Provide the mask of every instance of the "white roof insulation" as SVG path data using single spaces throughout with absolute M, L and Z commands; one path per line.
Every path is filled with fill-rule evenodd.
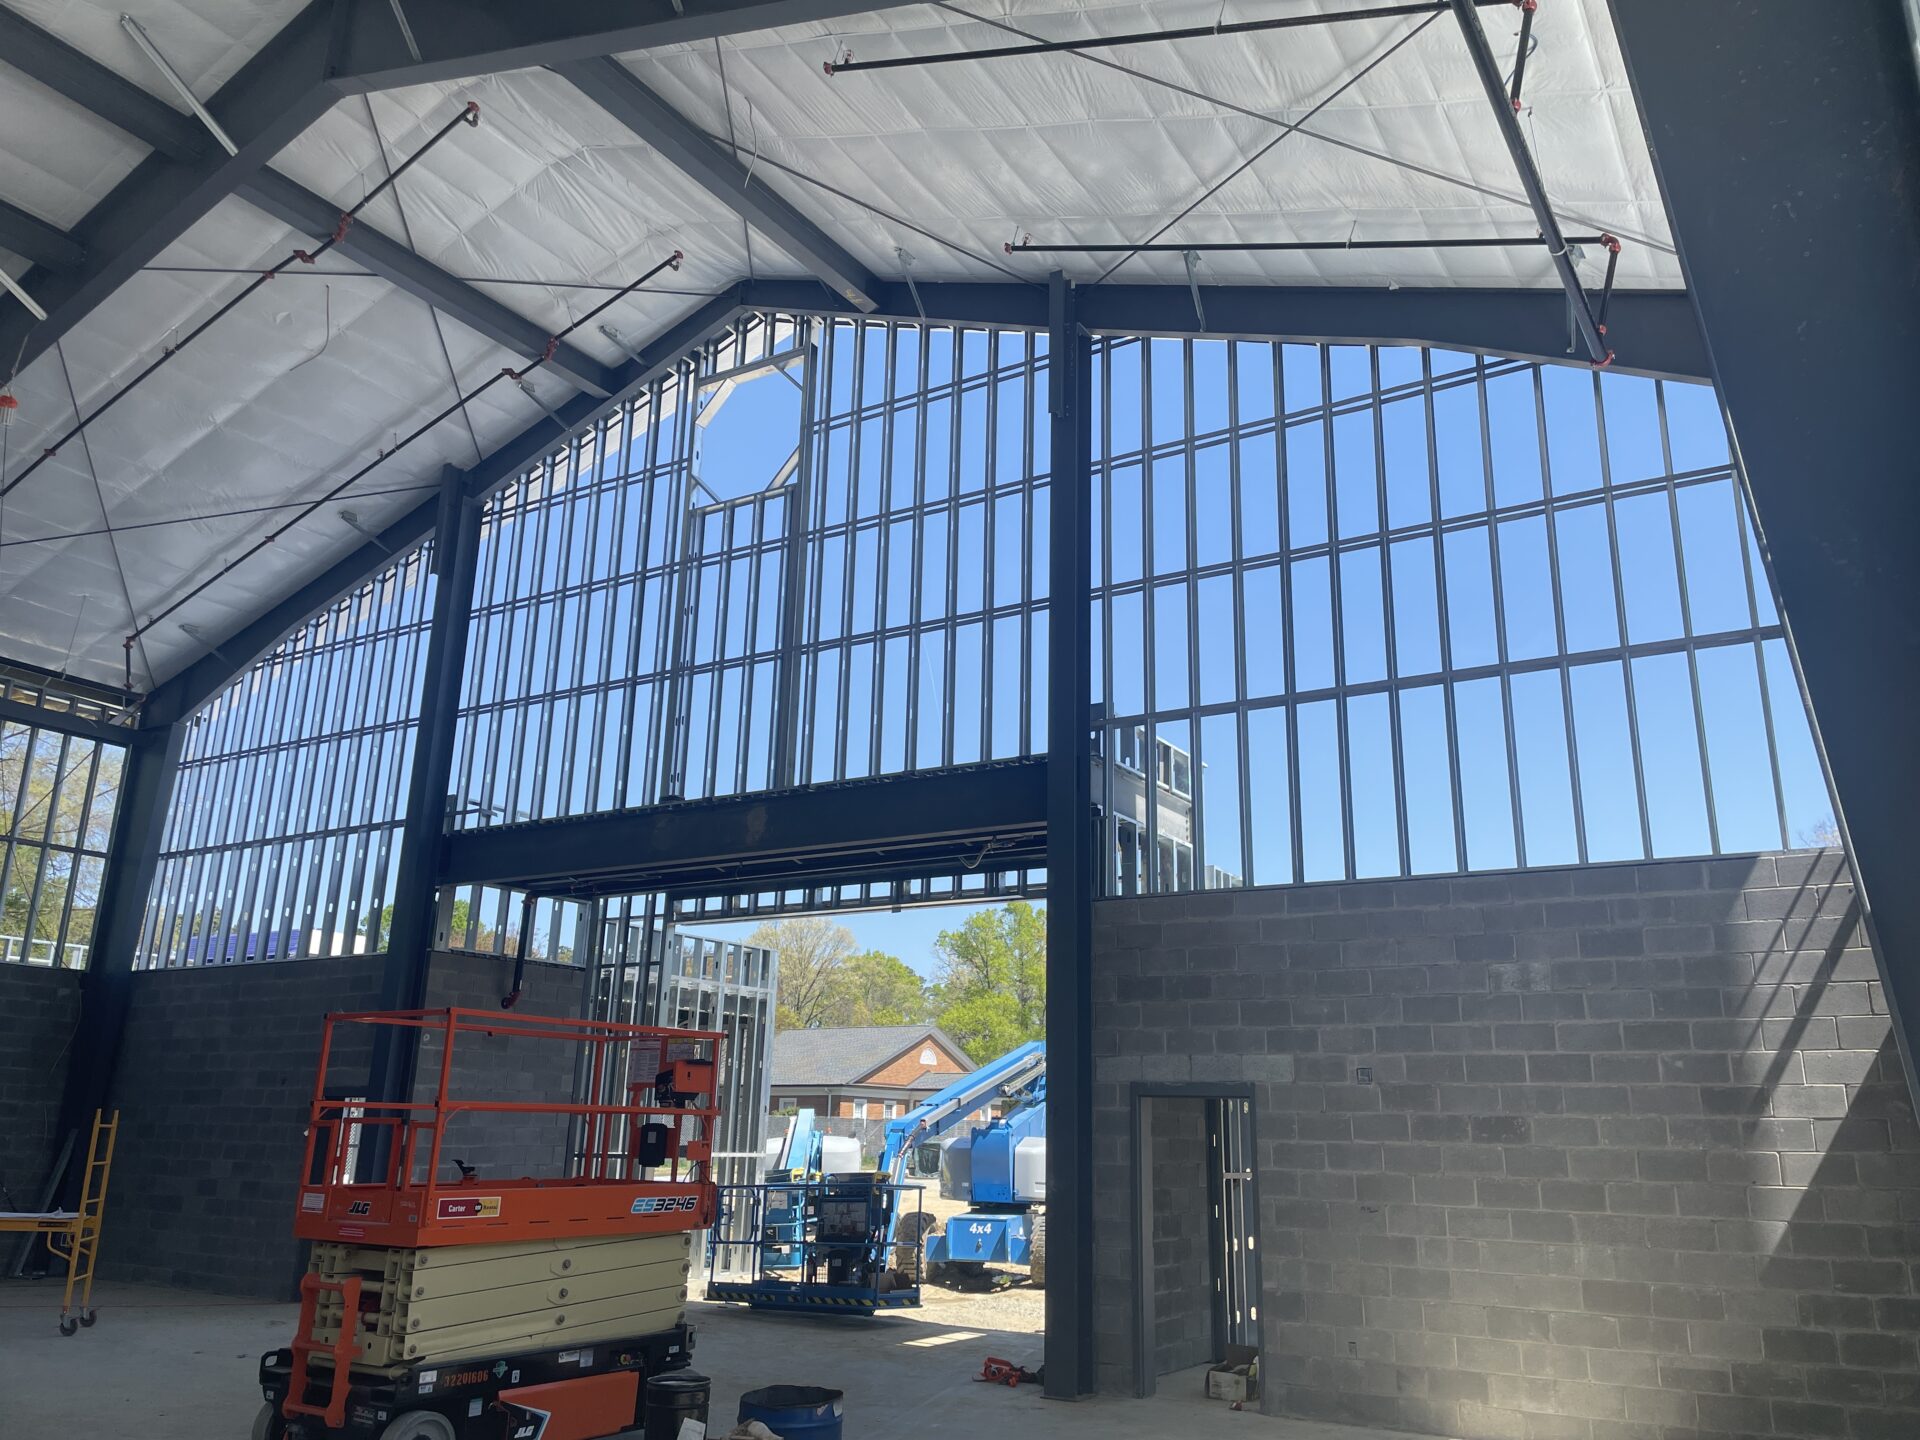
M 1002 266 L 1034 279 L 1058 265 L 1078 280 L 1098 279 L 1119 257 L 1004 256 L 1003 243 L 1030 235 L 1038 243 L 1211 242 L 1535 235 L 1536 226 L 1454 20 L 1445 15 L 829 76 L 822 67 L 849 51 L 856 61 L 1227 22 L 1353 5 L 1201 0 L 1010 4 L 975 0 L 887 11 L 844 22 L 761 32 L 723 46 L 685 46 L 620 57 L 634 72 L 713 136 L 734 136 L 741 158 L 880 274 L 898 274 L 897 244 L 912 253 L 916 278 L 988 279 Z M 1625 240 L 1619 284 L 1641 288 L 1682 284 L 1658 191 L 1604 0 L 1555 0 L 1537 12 L 1522 120 L 1565 229 L 1608 228 Z M 1556 284 L 1547 254 L 1539 249 L 1206 255 L 1202 272 L 1218 282 L 1528 286 Z M 1138 282 L 1185 280 L 1179 254 L 1133 258 L 1115 277 Z M 1480 11 L 1497 57 L 1515 54 L 1519 10 Z M 1596 283 L 1604 255 L 1586 261 Z
M 881 277 L 899 277 L 905 248 L 916 279 L 1038 278 L 1056 265 L 1092 282 L 1123 256 L 1004 255 L 1004 241 L 1107 243 L 1533 235 L 1534 222 L 1452 19 L 1408 19 L 828 77 L 822 66 L 850 49 L 858 60 L 1339 8 L 1316 1 L 969 0 L 620 57 L 643 80 Z M 119 683 L 130 614 L 149 617 L 471 385 L 530 357 L 514 355 L 339 257 L 266 286 L 0 502 L 0 655 Z M 481 125 L 456 130 L 360 219 L 552 333 L 678 248 L 687 262 L 604 317 L 637 348 L 736 279 L 803 274 L 800 266 L 553 73 L 525 71 L 344 100 L 275 159 L 275 168 L 343 208 L 354 203 L 469 99 L 481 104 Z M 1537 15 L 1523 121 L 1564 226 L 1620 234 L 1622 287 L 1677 287 L 1682 283 L 1604 0 L 1552 0 Z M 4 433 L 8 476 L 259 272 L 312 239 L 229 198 L 18 377 L 19 419 Z M 131 663 L 136 688 L 163 680 L 364 540 L 341 513 L 374 530 L 420 502 L 446 462 L 467 467 L 543 416 L 528 397 L 502 384 L 146 634 Z M 0 65 L 0 196 L 62 227 L 74 225 L 146 152 L 142 145 Z M 1533 249 L 1205 255 L 1203 278 L 1222 283 L 1554 287 L 1548 257 Z M 227 78 L 298 8 L 297 0 L 127 0 L 155 41 L 203 96 Z M 7 0 L 15 9 L 168 101 L 175 99 L 119 28 L 120 6 L 68 0 Z M 1128 258 L 1115 280 L 1184 282 L 1177 253 Z M 1512 57 L 1518 11 L 1481 11 L 1497 56 Z M 627 357 L 590 325 L 572 343 L 611 367 Z M 549 406 L 574 393 L 558 375 L 534 379 Z

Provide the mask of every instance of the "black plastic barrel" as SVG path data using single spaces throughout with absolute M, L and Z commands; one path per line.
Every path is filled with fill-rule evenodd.
M 740 1398 L 738 1421 L 758 1420 L 784 1440 L 842 1440 L 843 1391 L 811 1386 L 776 1385 L 748 1392 Z M 650 1432 L 647 1440 L 655 1440 Z
M 705 1424 L 708 1417 L 711 1388 L 709 1377 L 685 1370 L 649 1377 L 645 1389 L 645 1440 L 677 1440 L 683 1422 L 691 1418 Z

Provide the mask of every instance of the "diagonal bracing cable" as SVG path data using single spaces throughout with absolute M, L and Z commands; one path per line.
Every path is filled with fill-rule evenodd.
M 1307 138 L 1473 193 L 1514 205 L 1526 206 L 1526 197 L 1412 161 L 1307 126 L 1303 121 L 1293 122 L 1162 76 L 1081 49 L 1069 53 L 1072 59 L 1115 71 L 1266 125 L 1292 128 Z M 1607 224 L 1584 213 L 1564 210 L 1567 220 L 1608 230 L 1635 243 L 1671 255 L 1676 253 L 1672 244 L 1616 224 Z M 933 7 L 978 24 L 1036 41 L 1045 37 L 992 16 L 976 14 L 949 0 L 931 0 Z
M 297 500 L 158 518 L 153 520 L 122 522 L 110 527 L 68 531 L 12 538 L 0 538 L 0 551 L 25 546 L 62 543 L 107 535 L 120 535 L 187 524 L 202 524 L 213 521 L 299 509 L 305 502 Z M 357 491 L 356 499 L 375 498 L 398 494 L 417 494 L 440 489 L 436 482 Z
M 339 243 L 359 214 L 459 125 L 478 126 L 480 112 L 477 102 L 469 102 L 356 205 L 342 213 L 334 233 L 312 250 L 295 249 L 285 258 L 261 274 L 175 343 L 162 349 L 162 353 L 71 428 L 0 488 L 0 497 L 10 492 L 65 446 L 193 342 L 280 273 L 295 263 L 311 264 Z
M 1287 123 L 1285 128 L 1148 237 L 1149 244 L 1158 240 L 1281 143 L 1299 131 L 1299 127 L 1314 117 L 1425 31 L 1439 18 L 1436 12 L 1423 19 L 1330 92 L 1307 112 L 1299 122 Z M 1104 283 L 1138 251 L 1136 246 L 1102 272 L 1094 284 Z
M 251 558 L 276 543 L 287 532 L 444 421 L 504 380 L 520 381 L 549 362 L 563 340 L 664 271 L 678 269 L 685 255 L 678 250 L 549 338 L 545 351 L 519 369 L 505 368 L 464 393 L 357 470 L 302 507 L 295 515 L 270 531 L 147 620 L 125 638 L 130 648 L 139 638 Z
M 82 447 L 108 544 L 130 623 L 138 625 L 138 618 L 125 565 L 89 443 L 83 437 Z M 55 350 L 69 397 L 77 417 L 79 405 L 62 341 L 55 341 Z M 126 689 L 133 689 L 132 675 L 133 647 L 128 645 L 125 654 Z M 149 685 L 153 684 L 154 674 L 150 658 L 143 643 L 140 648 L 142 665 L 147 671 Z
M 447 342 L 439 310 L 429 303 L 428 310 L 451 389 L 458 393 L 459 382 Z M 388 158 L 386 145 L 371 103 L 371 94 L 362 95 L 368 128 L 375 140 L 380 159 L 390 178 L 393 173 Z M 400 224 L 402 237 L 408 249 L 418 252 L 399 189 L 395 186 L 393 193 L 396 214 Z M 463 410 L 462 415 L 474 452 L 476 465 L 485 455 L 470 416 Z M 399 9 L 397 0 L 394 8 L 398 15 Z

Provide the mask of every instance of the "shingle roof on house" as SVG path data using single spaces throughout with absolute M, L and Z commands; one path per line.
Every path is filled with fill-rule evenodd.
M 924 1040 L 932 1039 L 970 1070 L 974 1064 L 959 1043 L 935 1025 L 780 1030 L 774 1037 L 771 1080 L 775 1086 L 841 1085 L 854 1083 Z

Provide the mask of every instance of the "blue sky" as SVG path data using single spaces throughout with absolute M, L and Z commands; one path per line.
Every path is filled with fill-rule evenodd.
M 1433 351 L 1431 433 L 1419 350 L 1382 348 L 1157 341 L 1118 346 L 1097 361 L 1095 583 L 1096 702 L 1201 758 L 1202 831 L 1211 865 L 1255 884 L 1399 874 L 1402 810 L 1412 873 L 1514 867 L 1594 861 L 1767 849 L 1806 842 L 1831 812 L 1783 639 L 1668 649 L 1778 623 L 1710 388 L 1572 367 L 1487 362 L 1483 413 L 1469 355 Z M 948 526 L 957 526 L 956 614 L 1024 604 L 1046 594 L 1046 481 L 1022 481 L 1020 370 L 995 377 L 999 423 L 988 425 L 984 386 L 861 424 L 860 464 L 848 467 L 846 429 L 856 362 L 869 400 L 887 393 L 881 329 L 857 348 L 837 330 L 821 413 L 836 420 L 820 469 L 827 520 L 852 523 L 859 548 L 836 536 L 820 545 L 822 642 L 838 639 L 846 600 L 851 647 L 821 655 L 813 780 L 834 778 L 831 737 L 853 733 L 844 776 L 866 775 L 865 726 L 878 705 L 882 771 L 908 768 L 904 639 L 886 641 L 884 698 L 871 693 L 876 628 L 909 619 L 922 626 L 918 765 L 951 723 L 955 763 L 1021 754 L 1021 690 L 1042 750 L 1044 612 L 951 621 L 944 611 Z M 702 440 L 700 473 L 724 495 L 760 487 L 791 452 L 800 392 L 780 376 L 737 387 Z M 964 910 L 847 916 L 860 942 L 927 968 L 934 936 Z M 917 443 L 925 451 L 921 610 L 911 608 L 907 510 Z M 1585 653 L 1582 665 L 1455 681 L 1452 672 Z M 1045 468 L 1045 371 L 1031 386 L 1034 464 Z M 1388 680 L 1399 690 L 1281 704 L 1292 695 Z M 953 375 L 953 342 L 942 335 L 928 349 L 931 380 Z M 983 376 L 990 347 L 969 331 L 959 371 Z M 902 330 L 895 399 L 917 363 L 917 338 Z M 1018 367 L 1026 340 L 1003 335 L 992 362 Z M 1378 409 L 1339 409 L 1375 387 L 1385 395 Z M 883 566 L 871 542 L 891 525 L 895 541 Z M 843 716 L 835 677 L 843 662 L 853 676 Z M 1017 664 L 1023 637 L 1036 672 L 1025 687 Z M 1274 425 L 1330 400 L 1336 413 Z

